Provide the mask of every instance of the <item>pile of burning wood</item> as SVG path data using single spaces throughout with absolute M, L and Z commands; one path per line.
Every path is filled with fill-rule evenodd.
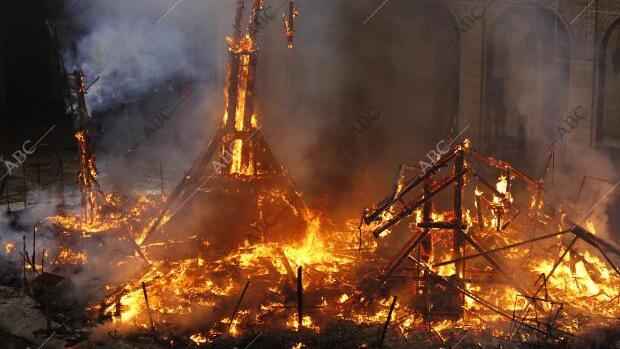
M 500 343 L 567 343 L 592 328 L 616 326 L 620 313 L 619 286 L 620 274 L 614 261 L 620 256 L 620 250 L 596 234 L 586 217 L 583 225 L 569 218 L 577 213 L 544 202 L 544 181 L 533 179 L 507 163 L 479 155 L 466 141 L 436 161 L 432 168 L 411 178 L 399 175 L 394 191 L 378 204 L 365 210 L 360 226 L 353 219 L 338 228 L 307 208 L 294 211 L 290 206 L 284 206 L 306 222 L 303 238 L 296 241 L 283 240 L 268 230 L 277 226 L 277 220 L 264 226 L 263 237 L 245 240 L 233 248 L 210 245 L 208 236 L 192 236 L 182 242 L 201 246 L 200 252 L 190 257 L 155 258 L 149 255 L 149 246 L 133 236 L 137 250 L 128 252 L 126 258 L 136 260 L 140 250 L 145 261 L 143 271 L 126 283 L 104 285 L 109 294 L 89 308 L 92 319 L 125 334 L 138 334 L 174 345 L 191 343 L 208 346 L 221 341 L 249 340 L 260 332 L 289 333 L 292 344 L 310 342 L 341 326 L 353 331 L 346 340 L 359 345 L 388 341 L 401 342 L 410 341 L 441 345 L 453 343 L 467 333 L 477 340 L 486 336 Z M 110 234 L 116 227 L 81 235 L 81 239 Z M 233 174 L 222 174 L 240 182 L 253 180 Z M 77 262 L 63 259 L 51 268 Z M 498 178 L 495 184 L 484 178 L 492 175 Z M 394 245 L 408 235 L 407 243 Z M 519 197 L 530 197 L 521 206 Z
M 620 273 L 617 266 L 620 249 L 596 234 L 587 214 L 582 216 L 568 207 L 545 201 L 545 179 L 553 169 L 550 165 L 542 179 L 538 181 L 507 163 L 480 155 L 467 140 L 435 160 L 431 166 L 409 178 L 401 169 L 392 192 L 378 204 L 365 210 L 362 217 L 336 225 L 308 207 L 284 168 L 277 161 L 261 135 L 255 104 L 256 44 L 256 17 L 263 2 L 254 0 L 247 35 L 241 33 L 244 2 L 239 0 L 233 38 L 228 39 L 229 56 L 224 117 L 215 137 L 170 196 L 161 201 L 145 196 L 131 199 L 103 193 L 99 186 L 92 146 L 85 126 L 78 133 L 81 169 L 77 179 L 82 189 L 83 210 L 52 217 L 47 226 L 61 244 L 55 256 L 48 257 L 46 269 L 70 277 L 78 265 L 81 273 L 89 273 L 95 260 L 111 270 L 135 268 L 129 277 L 99 283 L 87 308 L 89 328 L 103 327 L 117 339 L 119 335 L 174 346 L 248 343 L 260 347 L 259 337 L 265 333 L 278 334 L 279 343 L 270 347 L 366 347 L 375 345 L 399 347 L 399 342 L 451 346 L 484 339 L 497 346 L 518 343 L 563 344 L 591 328 L 617 326 L 620 315 Z M 24 284 L 30 289 L 30 279 L 44 274 L 42 265 L 23 248 Z M 97 253 L 112 249 L 119 251 L 114 257 L 97 258 Z M 287 36 L 292 43 L 293 14 L 287 23 Z M 7 254 L 18 255 L 15 243 L 7 247 Z

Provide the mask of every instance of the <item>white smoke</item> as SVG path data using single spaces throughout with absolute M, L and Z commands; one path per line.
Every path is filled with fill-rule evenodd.
M 181 26 L 173 11 L 169 12 L 170 6 L 167 1 L 110 1 L 96 0 L 87 2 L 86 7 L 73 17 L 73 28 L 76 35 L 75 44 L 77 62 L 69 62 L 81 66 L 86 72 L 89 82 L 99 79 L 88 92 L 87 100 L 90 110 L 94 112 L 123 103 L 130 103 L 170 79 L 199 79 L 201 70 L 191 63 L 192 47 L 186 30 Z M 71 57 L 73 52 L 65 52 L 64 57 Z M 181 3 L 177 11 L 188 3 Z M 70 51 L 74 49 L 66 47 Z
M 87 101 L 91 111 L 95 112 L 111 105 L 133 102 L 135 98 L 146 94 L 153 88 L 172 78 L 194 78 L 198 71 L 189 61 L 190 46 L 181 32 L 175 28 L 167 27 L 154 28 L 152 24 L 145 22 L 133 23 L 122 21 L 103 22 L 85 37 L 79 41 L 78 48 L 79 59 L 83 62 L 83 68 L 90 73 L 91 79 L 96 75 L 99 79 L 88 92 Z

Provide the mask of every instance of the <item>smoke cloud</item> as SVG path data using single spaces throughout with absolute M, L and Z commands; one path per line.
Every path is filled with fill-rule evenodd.
M 442 5 L 419 2 L 392 1 L 363 24 L 377 6 L 376 1 L 337 2 L 324 0 L 296 1 L 300 14 L 296 21 L 295 49 L 289 52 L 283 34 L 282 1 L 265 1 L 276 15 L 259 33 L 258 109 L 262 129 L 280 162 L 287 167 L 312 206 L 325 208 L 341 217 L 357 216 L 363 207 L 376 202 L 388 192 L 399 164 L 417 165 L 440 140 L 458 133 L 468 125 L 459 111 L 468 101 L 461 100 L 460 45 L 455 27 L 461 21 Z M 225 36 L 231 32 L 233 1 L 181 2 L 158 25 L 154 25 L 177 1 L 96 1 L 89 1 L 74 19 L 78 55 L 91 81 L 100 76 L 89 92 L 89 106 L 103 131 L 96 149 L 105 182 L 117 188 L 159 190 L 159 163 L 163 168 L 165 185 L 170 191 L 211 137 L 223 111 L 223 87 L 226 59 Z M 536 162 L 531 155 L 551 143 L 563 118 L 589 98 L 568 93 L 562 53 L 567 49 L 552 17 L 533 9 L 512 17 L 507 26 L 485 19 L 500 52 L 512 37 L 510 44 L 543 54 L 542 65 L 532 68 L 509 46 L 494 68 L 519 77 L 506 90 L 508 114 L 523 120 L 507 128 L 517 136 L 522 129 L 527 140 L 528 156 L 501 150 L 486 119 L 482 137 L 473 138 L 475 148 L 492 149 L 491 155 L 515 162 L 535 177 L 539 177 L 545 160 Z M 589 126 L 585 122 L 558 146 L 556 182 L 576 190 L 584 173 L 614 179 L 615 170 L 607 154 L 565 144 L 586 136 Z M 183 98 L 183 91 L 192 88 L 192 96 L 166 125 L 128 156 L 124 155 L 144 137 L 144 128 L 161 110 Z M 358 126 L 361 116 L 382 106 L 378 118 L 352 140 L 351 129 Z M 477 35 L 479 21 L 464 35 Z M 520 64 L 500 65 L 513 60 Z M 495 100 L 480 103 L 500 103 Z

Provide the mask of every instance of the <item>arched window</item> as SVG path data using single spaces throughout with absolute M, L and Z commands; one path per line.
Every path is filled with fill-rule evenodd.
M 488 39 L 486 75 L 485 112 L 485 136 L 489 149 L 494 155 L 508 159 L 522 165 L 528 163 L 551 142 L 563 117 L 567 114 L 569 70 L 569 42 L 567 30 L 558 17 L 551 11 L 539 8 L 511 8 L 502 13 L 492 25 Z
M 598 59 L 599 69 L 599 73 L 597 99 L 598 100 L 597 109 L 597 140 L 599 144 L 616 147 L 620 147 L 620 97 L 620 60 L 620 19 L 615 21 L 603 37 L 601 48 Z

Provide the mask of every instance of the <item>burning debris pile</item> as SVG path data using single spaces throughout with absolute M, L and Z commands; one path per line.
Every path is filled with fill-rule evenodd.
M 413 284 L 413 291 L 419 298 L 415 303 L 429 327 L 447 317 L 452 319 L 450 326 L 473 326 L 477 329 L 487 328 L 504 337 L 528 341 L 534 338 L 560 341 L 568 339 L 589 325 L 607 325 L 617 322 L 620 272 L 612 259 L 620 258 L 620 250 L 579 225 L 591 215 L 592 209 L 578 222 L 568 220 L 576 213 L 544 203 L 544 180 L 535 180 L 507 163 L 483 156 L 470 147 L 466 141 L 437 160 L 433 166 L 409 180 L 399 180 L 393 193 L 379 204 L 365 212 L 362 223 L 377 238 L 385 237 L 396 224 L 409 217 L 414 219 L 408 226 L 414 235 L 389 262 L 366 297 L 370 297 L 380 289 L 389 289 L 401 264 L 409 260 L 414 272 L 406 276 Z M 454 187 L 452 210 L 437 212 L 432 200 L 446 191 L 450 185 Z M 530 205 L 523 207 L 516 202 L 515 195 L 520 183 L 529 190 Z M 477 163 L 489 166 L 500 174 L 496 186 L 486 180 Z M 465 208 L 466 200 L 470 201 L 473 212 Z M 582 241 L 584 246 L 576 247 L 576 241 Z M 446 299 L 446 292 L 454 298 Z
M 222 257 L 218 251 L 183 260 L 154 262 L 147 273 L 110 295 L 98 310 L 118 328 L 129 325 L 171 343 L 188 340 L 198 345 L 212 345 L 223 339 L 255 336 L 258 331 L 303 333 L 302 338 L 319 338 L 335 327 L 349 325 L 359 330 L 348 334 L 346 340 L 357 345 L 371 345 L 378 340 L 415 341 L 432 345 L 448 345 L 467 332 L 496 343 L 546 343 L 556 345 L 570 343 L 576 335 L 600 326 L 615 326 L 620 314 L 619 289 L 620 273 L 612 260 L 620 256 L 619 249 L 567 218 L 569 213 L 543 202 L 544 182 L 535 180 L 504 162 L 479 155 L 466 141 L 441 158 L 427 171 L 408 179 L 400 177 L 393 193 L 379 204 L 365 211 L 358 236 L 353 220 L 340 230 L 320 226 L 323 218 L 304 213 L 308 226 L 304 241 L 289 243 L 281 241 L 257 242 L 246 241 L 238 248 Z M 398 234 L 396 224 L 410 218 L 407 231 L 411 238 L 391 259 L 382 259 L 380 250 L 396 250 L 388 236 Z M 475 166 L 476 162 L 489 165 L 500 175 L 497 184 L 492 185 Z M 532 201 L 523 206 L 519 205 L 516 192 L 522 183 L 529 187 Z M 441 211 L 435 202 L 448 193 L 452 194 L 453 208 Z M 385 326 L 382 336 L 377 331 L 378 326 Z M 420 187 L 420 194 L 414 195 L 414 189 Z
M 80 292 L 91 293 L 82 325 L 96 333 L 106 333 L 100 341 L 123 338 L 132 341 L 155 342 L 167 347 L 234 345 L 246 342 L 261 348 L 258 338 L 267 332 L 278 339 L 264 347 L 353 347 L 422 345 L 452 347 L 462 343 L 508 346 L 541 344 L 557 346 L 575 342 L 575 337 L 594 328 L 617 326 L 620 315 L 620 249 L 596 234 L 587 211 L 580 220 L 570 220 L 581 214 L 569 205 L 552 204 L 544 181 L 553 168 L 549 165 L 543 178 L 538 181 L 505 162 L 481 155 L 465 140 L 410 178 L 401 169 L 392 192 L 381 202 L 364 210 L 361 220 L 352 219 L 336 225 L 321 212 L 310 210 L 284 167 L 280 165 L 261 134 L 256 104 L 257 16 L 263 5 L 261 0 L 253 0 L 247 34 L 242 33 L 245 1 L 238 0 L 233 37 L 228 39 L 228 62 L 224 116 L 216 134 L 170 196 L 160 201 L 144 196 L 133 198 L 107 194 L 100 189 L 90 136 L 85 123 L 86 110 L 83 74 L 76 74 L 80 129 L 77 133 L 81 168 L 77 178 L 81 189 L 83 211 L 51 217 L 46 227 L 60 245 L 54 257 L 44 252 L 40 263 L 24 249 L 20 253 L 14 242 L 5 246 L 7 256 L 21 256 L 25 289 L 35 288 L 28 278 L 50 277 L 43 269 L 67 276 L 90 273 L 93 265 L 126 272 L 98 277 Z M 288 42 L 292 46 L 296 9 L 292 0 L 285 30 Z

